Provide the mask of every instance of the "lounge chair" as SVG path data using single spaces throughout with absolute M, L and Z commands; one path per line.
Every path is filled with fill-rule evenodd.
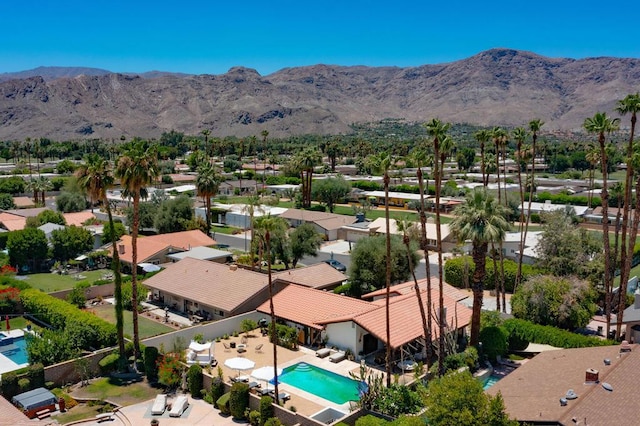
M 263 344 L 260 344 L 255 347 L 255 352 L 261 353 L 262 351 Z
M 274 392 L 274 388 L 272 385 L 268 384 L 267 385 L 265 388 L 262 388 L 258 389 L 258 393 L 263 396 L 271 394 Z
M 339 351 L 329 356 L 329 360 L 332 362 L 337 363 L 345 359 L 347 357 L 346 356 L 345 352 Z
M 279 392 L 278 399 L 279 400 L 275 402 L 283 401 L 282 402 L 289 400 L 291 398 L 290 394 L 289 394 L 285 392 Z M 275 391 L 272 389 L 270 393 L 268 394 L 273 397 L 272 398 L 276 399 L 275 396 Z
M 331 349 L 329 348 L 321 348 L 315 352 L 316 356 L 320 358 L 324 358 L 330 355 L 331 353 Z
M 225 352 L 230 352 L 231 350 L 231 348 L 228 344 L 223 342 L 223 344 Z
M 179 395 L 173 403 L 169 415 L 171 417 L 180 417 L 183 413 L 189 406 L 188 397 L 183 395 Z
M 167 395 L 165 394 L 161 394 L 157 395 L 152 406 L 151 410 L 151 414 L 154 415 L 160 415 L 164 413 L 166 409 L 167 403 Z
M 254 381 L 248 383 L 248 386 L 250 390 L 260 388 L 261 386 L 262 385 L 258 382 Z

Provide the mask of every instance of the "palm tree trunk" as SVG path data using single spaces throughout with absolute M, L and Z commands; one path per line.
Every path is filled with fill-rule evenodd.
M 520 213 L 518 230 L 520 239 L 519 246 L 518 267 L 513 291 L 517 290 L 522 278 L 522 272 L 523 254 L 525 246 L 524 225 L 524 189 L 522 186 L 522 173 L 519 159 L 522 158 L 522 143 L 519 139 L 517 148 L 518 154 L 517 168 L 518 174 L 518 181 L 520 200 L 521 201 L 520 208 Z
M 138 255 L 137 250 L 137 244 L 139 225 L 139 209 L 140 195 L 138 190 L 133 197 L 133 222 L 131 238 L 132 236 L 132 314 L 134 349 L 134 369 L 138 368 L 136 365 L 140 355 L 139 327 L 138 324 L 138 298 L 137 275 L 137 259 Z
M 386 288 L 385 314 L 386 322 L 386 379 L 387 387 L 391 387 L 391 355 L 392 357 L 391 346 L 390 319 L 390 297 L 391 275 L 391 247 L 389 201 L 389 184 L 390 180 L 388 170 L 385 170 L 384 175 L 385 205 L 386 246 L 386 272 L 385 276 Z
M 486 175 L 485 156 L 485 147 L 484 142 L 481 142 L 480 147 L 481 159 L 481 163 L 482 183 L 484 187 L 486 187 L 488 182 L 487 181 Z
M 274 293 L 273 289 L 271 265 L 271 257 L 270 234 L 269 230 L 266 230 L 265 238 L 266 242 L 268 275 L 269 298 L 270 304 L 271 330 L 271 337 L 273 349 L 273 355 L 274 375 L 275 379 L 274 389 L 276 397 L 276 403 L 279 404 L 278 398 L 279 394 L 278 384 L 277 375 L 278 377 L 277 368 L 277 341 L 276 319 L 273 299 Z
M 616 331 L 616 339 L 620 339 L 622 318 L 626 303 L 625 299 L 631 266 L 631 259 L 633 252 L 637 231 L 629 236 L 630 239 L 628 249 L 626 245 L 632 194 L 633 168 L 631 163 L 633 152 L 633 142 L 637 117 L 634 111 L 631 117 L 631 127 L 630 136 L 627 148 L 627 166 L 625 180 L 624 209 L 623 213 L 622 228 L 621 261 L 621 269 L 619 295 L 620 295 L 617 318 Z M 640 206 L 636 203 L 636 213 Z
M 422 308 L 420 312 L 423 328 L 425 332 L 425 351 L 427 368 L 431 367 L 432 355 L 432 318 L 430 313 L 432 305 L 431 282 L 431 278 L 429 256 L 426 231 L 426 215 L 424 201 L 424 186 L 422 169 L 418 168 L 417 174 L 420 196 L 420 211 L 421 233 L 421 247 L 423 251 L 425 260 L 427 293 L 427 306 L 429 310 L 429 314 L 427 315 Z M 419 298 L 418 300 L 421 307 L 423 306 Z M 427 188 L 428 186 L 428 179 L 427 181 Z
M 487 242 L 482 244 L 473 244 L 472 253 L 475 269 L 473 276 L 472 290 L 474 298 L 473 302 L 471 328 L 470 344 L 477 347 L 479 340 L 480 322 L 483 294 L 483 281 L 486 274 L 486 266 L 485 262 L 488 246 Z
M 496 311 L 500 312 L 501 308 L 500 293 L 500 287 L 499 289 L 500 284 L 498 278 L 498 271 L 497 264 L 495 247 L 493 241 L 491 244 L 491 255 L 493 267 L 494 281 L 494 287 L 496 294 Z
M 524 227 L 524 231 L 523 240 L 526 242 L 527 233 L 531 217 L 531 208 L 533 199 L 533 195 L 535 183 L 535 164 L 536 148 L 537 134 L 534 132 L 532 136 L 532 163 L 531 178 L 529 190 L 529 195 L 527 213 L 525 222 Z M 522 250 L 520 256 L 523 256 Z M 515 293 L 515 287 L 514 290 Z
M 211 237 L 211 198 L 209 194 L 208 193 L 205 197 L 206 212 L 207 222 L 207 235 Z
M 112 269 L 114 273 L 114 288 L 115 310 L 117 335 L 119 355 L 121 360 L 121 365 L 123 365 L 126 358 L 124 336 L 123 302 L 122 297 L 122 279 L 121 275 L 119 254 L 116 235 L 114 231 L 114 225 L 112 211 L 108 199 L 105 197 L 103 201 L 107 210 L 108 220 L 111 231 L 111 239 L 113 251 L 112 260 Z
M 610 266 L 611 262 L 610 255 L 611 251 L 609 238 L 608 199 L 609 198 L 607 184 L 607 156 L 605 144 L 605 137 L 604 132 L 600 132 L 599 136 L 599 140 L 601 155 L 601 166 L 603 177 L 603 186 L 601 194 L 602 210 L 603 221 L 602 223 L 605 260 L 604 258 L 605 268 L 604 274 L 605 300 L 606 331 L 608 337 L 611 325 L 611 320 L 610 316 L 611 312 L 611 281 Z
M 443 286 L 443 270 L 442 245 L 440 207 L 440 203 L 441 185 L 443 172 L 440 168 L 438 162 L 440 148 L 437 136 L 434 140 L 434 147 L 435 185 L 435 190 L 436 200 L 435 204 L 436 222 L 436 250 L 438 254 L 438 285 L 439 289 L 438 318 L 438 368 L 439 376 L 443 376 L 445 372 L 444 368 L 445 348 L 445 328 L 446 320 L 444 311 Z

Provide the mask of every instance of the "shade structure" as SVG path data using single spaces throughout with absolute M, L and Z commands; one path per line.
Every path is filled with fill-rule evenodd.
M 265 366 L 252 371 L 251 376 L 259 380 L 263 380 L 268 382 L 274 379 L 274 366 Z M 281 368 L 278 368 L 276 374 L 278 376 L 282 375 L 283 371 Z
M 138 266 L 139 267 L 143 269 L 143 271 L 148 272 L 155 272 L 160 270 L 161 268 L 160 266 L 150 263 L 139 263 Z
M 224 364 L 227 367 L 238 371 L 238 375 L 241 370 L 248 370 L 254 368 L 255 362 L 243 357 L 235 357 L 226 360 Z

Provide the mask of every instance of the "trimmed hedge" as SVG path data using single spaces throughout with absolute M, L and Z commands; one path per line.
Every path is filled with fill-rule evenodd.
M 26 313 L 37 313 L 37 318 L 42 321 L 51 325 L 54 329 L 62 331 L 66 329 L 75 330 L 80 329 L 93 331 L 84 336 L 85 349 L 110 347 L 116 344 L 117 340 L 116 326 L 104 320 L 89 312 L 81 310 L 69 303 L 58 299 L 35 289 L 26 289 L 19 294 Z
M 202 366 L 195 364 L 190 366 L 187 372 L 187 379 L 190 392 L 194 398 L 200 398 L 202 393 L 203 385 L 203 381 Z
M 259 409 L 260 413 L 260 425 L 263 426 L 268 419 L 274 417 L 274 413 L 273 400 L 270 396 L 266 395 L 261 397 Z
M 157 348 L 153 346 L 147 346 L 144 350 L 144 359 L 145 373 L 149 382 L 155 383 L 158 379 L 158 364 L 159 352 Z
M 462 256 L 449 259 L 445 263 L 444 267 L 445 281 L 454 287 L 461 288 L 465 288 L 465 267 L 468 278 L 469 287 L 471 287 L 473 274 L 475 270 L 475 266 L 470 256 Z M 508 259 L 504 259 L 504 278 L 505 290 L 508 292 L 513 292 L 515 284 L 515 280 L 517 272 L 517 262 Z M 494 289 L 497 277 L 494 277 L 493 260 L 487 257 L 486 260 L 486 273 L 484 281 L 484 288 L 490 290 Z M 522 281 L 526 280 L 528 277 L 542 273 L 538 268 L 530 265 L 522 264 Z M 497 272 L 499 277 L 500 271 L 500 263 L 498 260 L 497 265 Z
M 230 393 L 228 392 L 224 394 L 221 397 L 216 400 L 216 405 L 217 407 L 223 415 L 229 415 L 230 413 L 229 401 L 230 399 Z
M 244 419 L 246 410 L 249 405 L 249 388 L 248 384 L 244 383 L 237 382 L 232 385 L 230 392 L 229 405 L 230 412 L 234 419 Z
M 525 345 L 529 343 L 547 344 L 553 346 L 563 348 L 574 348 L 615 345 L 615 341 L 577 334 L 551 326 L 542 326 L 525 320 L 517 319 L 509 319 L 504 321 L 502 326 L 509 336 L 509 350 L 522 350 Z
M 106 356 L 100 360 L 98 364 L 101 372 L 104 376 L 116 370 L 118 365 L 119 355 L 118 353 L 113 353 Z

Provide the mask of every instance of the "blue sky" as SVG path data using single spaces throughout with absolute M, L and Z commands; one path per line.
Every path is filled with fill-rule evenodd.
M 263 76 L 286 67 L 319 64 L 384 66 L 413 66 L 455 61 L 494 47 L 504 47 L 532 51 L 546 56 L 580 58 L 594 56 L 640 57 L 636 26 L 640 10 L 640 2 L 622 2 L 611 8 L 611 4 L 589 0 L 489 1 L 442 1 L 434 4 L 430 1 L 340 1 L 328 0 L 315 2 L 293 1 L 215 0 L 203 1 L 43 0 L 36 2 L 5 0 L 1 2 L 0 73 L 30 69 L 39 66 L 82 66 L 102 68 L 118 72 L 139 72 L 155 70 L 203 74 L 220 74 L 237 65 L 254 68 Z

